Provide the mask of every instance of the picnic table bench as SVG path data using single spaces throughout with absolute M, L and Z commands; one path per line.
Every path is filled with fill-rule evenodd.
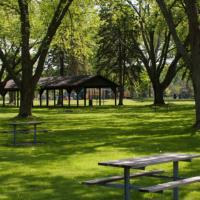
M 109 182 L 117 181 L 118 180 L 122 180 L 124 179 L 124 175 L 119 175 L 121 176 L 116 176 L 110 177 L 99 179 L 87 181 L 82 182 L 83 185 L 104 185 Z M 149 170 L 151 171 L 138 172 L 130 174 L 130 178 L 133 178 L 141 176 L 147 176 L 151 174 L 159 173 L 163 173 L 165 171 L 163 170 Z M 107 186 L 109 185 L 108 183 Z
M 0 131 L 2 133 L 14 134 L 14 145 L 16 145 L 16 140 L 17 134 L 23 134 L 34 133 L 34 143 L 37 143 L 37 139 L 36 134 L 38 132 L 48 132 L 52 130 L 38 130 L 37 131 L 36 126 L 41 124 L 46 122 L 15 122 L 13 123 L 5 123 L 5 125 L 12 125 L 14 127 L 13 130 L 6 130 Z M 26 129 L 18 129 L 17 131 L 17 126 L 21 126 L 19 125 L 34 125 L 34 130 Z
M 197 182 L 200 182 L 200 176 L 195 176 L 197 177 L 186 178 L 182 180 L 174 181 L 165 183 L 152 186 L 140 188 L 139 189 L 140 192 L 161 192 L 167 189 L 175 188 L 181 186 Z
M 164 154 L 161 154 L 149 156 L 144 156 L 142 157 L 110 161 L 97 163 L 100 165 L 124 168 L 124 175 L 120 176 L 109 177 L 105 178 L 87 181 L 82 182 L 82 184 L 87 185 L 97 185 L 124 189 L 124 200 L 130 200 L 130 190 L 135 190 L 140 192 L 144 192 L 163 193 L 164 190 L 168 189 L 173 188 L 173 200 L 178 200 L 179 196 L 178 195 L 178 187 L 183 185 L 192 184 L 190 183 L 200 182 L 200 176 L 192 177 L 191 178 L 179 177 L 178 172 L 178 162 L 180 161 L 191 162 L 192 158 L 200 157 L 200 155 L 191 154 L 175 153 L 168 153 Z M 130 185 L 130 178 L 140 177 L 138 176 L 151 176 L 157 178 L 166 178 L 173 179 L 173 181 L 151 186 L 146 187 L 140 186 L 134 186 Z M 167 176 L 158 174 L 164 172 L 163 170 L 153 170 L 141 172 L 130 174 L 130 169 L 139 169 L 144 170 L 147 166 L 159 164 L 167 163 L 169 162 L 173 162 L 173 176 Z M 116 184 L 112 184 L 108 182 L 116 181 L 119 180 L 124 180 L 124 185 Z

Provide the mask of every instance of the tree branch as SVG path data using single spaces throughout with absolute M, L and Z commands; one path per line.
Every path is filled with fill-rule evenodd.
M 177 34 L 177 32 L 175 28 L 175 23 L 174 25 L 172 14 L 170 10 L 171 9 L 167 10 L 166 5 L 164 1 L 165 0 L 156 0 L 165 18 L 172 35 L 178 49 L 185 61 L 187 62 L 188 66 L 190 65 L 190 61 L 191 59 L 189 55 L 182 44 Z

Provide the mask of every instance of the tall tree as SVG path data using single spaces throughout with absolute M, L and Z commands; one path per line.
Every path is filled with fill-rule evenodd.
M 169 27 L 177 47 L 183 58 L 187 64 L 192 74 L 192 81 L 194 89 L 195 98 L 196 114 L 196 121 L 194 125 L 197 129 L 200 129 L 200 89 L 199 91 L 200 85 L 200 20 L 199 16 L 200 12 L 200 5 L 199 1 L 195 0 L 186 0 L 180 1 L 180 2 L 176 0 L 172 1 L 156 0 L 164 16 L 168 26 Z M 188 53 L 182 42 L 182 36 L 177 29 L 175 23 L 176 25 L 175 20 L 177 13 L 177 11 L 184 11 L 186 14 L 187 20 L 187 24 L 184 23 L 183 25 L 186 27 L 186 31 L 188 30 L 189 34 L 190 40 L 190 45 L 191 51 L 192 52 Z M 190 29 L 187 29 L 188 26 L 189 28 Z
M 20 63 L 21 59 L 19 53 L 20 55 L 20 50 L 21 46 L 19 42 L 16 38 L 15 36 L 19 34 L 18 33 L 17 30 L 15 33 L 15 29 L 18 29 L 17 21 L 15 16 L 6 14 L 6 10 L 1 10 L 1 14 L 0 31 L 0 48 L 4 50 L 4 55 L 9 62 L 13 70 L 17 73 L 21 72 L 20 71 Z M 1 61 L 0 62 L 0 93 L 2 94 L 4 87 L 6 83 L 11 77 L 7 72 L 5 64 Z
M 55 38 L 52 43 L 51 48 L 47 56 L 45 64 L 48 69 L 52 65 L 55 70 L 60 70 L 61 66 L 65 67 L 61 71 L 63 71 L 63 75 L 74 75 L 91 74 L 91 68 L 90 59 L 94 54 L 93 50 L 93 46 L 96 46 L 94 38 L 98 27 L 100 23 L 97 11 L 95 7 L 95 2 L 82 0 L 83 1 L 74 2 L 69 11 L 69 17 L 64 19 L 62 24 L 58 30 Z
M 148 74 L 152 84 L 154 91 L 154 104 L 164 104 L 163 93 L 169 85 L 175 76 L 178 71 L 184 66 L 184 62 L 180 62 L 181 58 L 181 55 L 174 46 L 174 44 L 171 38 L 171 32 L 163 21 L 163 20 L 160 16 L 160 12 L 156 4 L 148 2 L 140 1 L 135 1 L 134 5 L 131 1 L 130 1 L 126 1 L 131 5 L 132 9 L 133 23 L 133 29 L 140 34 L 135 35 L 133 31 L 130 33 L 131 43 L 127 44 L 132 53 L 139 60 L 138 65 L 145 68 Z M 161 81 L 161 74 L 163 77 L 163 70 L 167 68 L 165 76 Z M 185 47 L 187 44 L 188 38 L 186 35 L 184 43 Z M 131 46 L 132 43 L 135 46 Z
M 116 1 L 111 3 L 107 2 L 101 4 L 100 9 L 99 16 L 100 14 L 101 20 L 105 22 L 101 24 L 98 35 L 100 38 L 99 43 L 98 41 L 99 46 L 97 54 L 97 67 L 98 73 L 108 77 L 113 80 L 118 82 L 120 86 L 119 89 L 120 96 L 119 101 L 119 105 L 123 105 L 124 86 L 129 87 L 127 88 L 133 89 L 134 85 L 134 80 L 138 79 L 138 75 L 141 69 L 136 65 L 134 65 L 133 59 L 130 54 L 126 46 L 122 44 L 122 40 L 124 42 L 130 38 L 127 37 L 131 27 L 129 21 L 130 17 L 125 14 L 128 12 L 129 6 L 123 1 Z
M 67 12 L 69 11 L 69 8 L 74 0 L 57 0 L 53 2 L 51 1 L 40 1 L 18 0 L 17 2 L 14 0 L 7 1 L 1 0 L 0 5 L 1 13 L 5 13 L 8 15 L 14 15 L 18 22 L 19 29 L 15 30 L 17 34 L 18 40 L 21 45 L 21 58 L 22 76 L 22 80 L 17 76 L 5 54 L 5 51 L 0 47 L 0 58 L 2 61 L 8 72 L 13 79 L 17 85 L 20 91 L 21 96 L 21 100 L 19 112 L 19 116 L 23 117 L 27 117 L 32 115 L 31 109 L 34 96 L 34 92 L 38 81 L 43 71 L 45 59 L 50 45 L 55 34 Z M 35 47 L 34 51 L 30 51 L 32 43 L 36 42 L 40 39 L 40 45 Z

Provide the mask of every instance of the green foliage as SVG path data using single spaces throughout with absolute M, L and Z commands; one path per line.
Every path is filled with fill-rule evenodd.
M 171 97 L 175 94 L 178 96 L 180 94 L 183 96 L 181 97 L 187 99 L 189 98 L 193 98 L 194 96 L 194 92 L 191 80 L 185 80 L 187 79 L 182 80 L 182 74 L 180 71 L 176 76 L 172 82 L 165 91 L 166 96 Z
M 131 54 L 129 50 L 126 45 L 130 42 L 129 34 L 132 30 L 132 26 L 133 22 L 132 17 L 130 5 L 127 4 L 126 1 L 105 1 L 100 4 L 99 16 L 104 23 L 100 26 L 98 34 L 99 38 L 98 43 L 98 47 L 96 63 L 96 71 L 102 75 L 107 77 L 120 85 L 123 85 L 131 90 L 135 89 L 134 88 L 134 81 L 138 79 L 138 75 L 141 69 L 136 63 L 135 58 Z
M 76 1 L 71 7 L 67 16 L 63 21 L 57 32 L 57 34 L 52 43 L 45 65 L 46 70 L 43 76 L 48 76 L 48 74 L 55 76 L 55 75 L 59 75 L 60 63 L 60 53 L 63 52 L 64 66 L 64 75 L 70 75 L 91 74 L 91 68 L 92 66 L 91 61 L 94 56 L 94 47 L 96 44 L 94 39 L 99 26 L 101 23 L 98 16 L 97 10 L 93 1 Z
M 145 93 L 148 88 L 150 85 L 150 81 L 147 71 L 142 71 L 144 72 L 140 73 L 139 78 L 140 80 L 136 82 L 135 83 L 136 92 L 140 94 L 141 94 Z

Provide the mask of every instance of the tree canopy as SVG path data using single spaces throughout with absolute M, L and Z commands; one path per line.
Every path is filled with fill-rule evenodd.
M 62 21 L 68 15 L 66 15 L 69 11 L 69 9 L 73 2 L 73 0 L 57 0 L 52 2 L 48 0 L 40 1 L 18 0 L 19 1 L 12 0 L 8 1 L 0 0 L 0 11 L 3 17 L 6 28 L 1 22 L 1 32 L 0 57 L 3 64 L 6 68 L 9 74 L 17 85 L 20 91 L 21 97 L 21 101 L 19 113 L 19 116 L 27 117 L 32 115 L 31 111 L 33 98 L 34 98 L 34 91 L 37 85 L 37 83 L 43 71 L 45 59 L 49 49 L 52 41 Z M 7 50 L 2 42 L 4 37 L 8 38 L 8 44 L 10 49 L 13 42 L 19 45 L 20 49 L 19 51 L 20 55 L 20 63 L 22 71 L 21 77 L 15 72 L 11 64 L 10 59 L 6 54 Z M 7 19 L 6 16 L 10 16 Z
M 195 0 L 174 1 L 156 0 L 161 10 L 173 37 L 173 39 L 182 57 L 187 64 L 191 72 L 192 81 L 194 89 L 195 100 L 196 108 L 196 121 L 194 127 L 200 129 L 200 90 L 199 92 L 200 84 L 200 29 L 200 21 L 199 19 L 200 5 L 199 1 Z M 185 12 L 185 19 L 182 23 L 182 26 L 185 27 L 185 31 L 188 31 L 189 35 L 189 42 L 191 51 L 189 53 L 185 47 L 182 42 L 182 35 L 176 27 L 176 20 L 179 12 Z

